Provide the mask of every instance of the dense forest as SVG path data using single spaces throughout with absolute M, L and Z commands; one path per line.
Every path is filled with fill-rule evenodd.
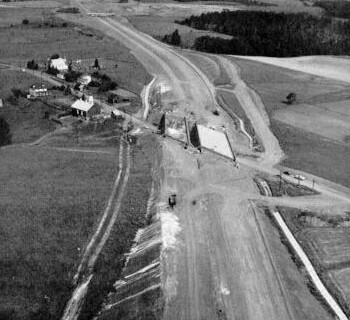
M 286 57 L 305 55 L 348 55 L 350 52 L 350 22 L 346 21 L 337 21 L 327 17 L 318 17 L 307 14 L 291 14 L 267 12 L 241 11 L 222 11 L 203 14 L 199 16 L 192 16 L 178 23 L 189 26 L 196 29 L 208 30 L 231 35 L 233 39 L 228 39 L 216 38 L 205 36 L 197 38 L 194 44 L 194 49 L 207 52 L 216 53 L 242 55 L 252 55 Z
M 346 19 L 350 18 L 350 2 L 342 0 L 338 1 L 328 0 L 320 0 L 322 1 L 318 1 L 313 5 L 320 7 L 324 10 L 327 15 L 334 17 L 342 18 L 346 18 Z

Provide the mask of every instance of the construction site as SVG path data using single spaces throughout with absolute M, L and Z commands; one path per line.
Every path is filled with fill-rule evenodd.
M 61 111 L 43 102 L 55 94 L 50 85 L 70 87 L 68 80 L 20 66 L 9 50 L 0 66 L 4 105 L 0 109 L 1 125 L 5 138 L 1 149 L 0 192 L 2 213 L 0 233 L 1 265 L 5 273 L 0 279 L 5 294 L 0 296 L 0 316 L 5 320 L 21 319 L 104 320 L 115 319 L 226 320 L 347 320 L 350 316 L 350 194 L 348 177 L 349 139 L 349 111 L 350 69 L 345 56 L 313 56 L 292 58 L 260 57 L 202 52 L 164 42 L 154 28 L 163 27 L 165 36 L 176 30 L 189 43 L 197 37 L 215 36 L 217 32 L 197 29 L 175 22 L 188 16 L 210 12 L 225 13 L 245 8 L 316 14 L 319 10 L 300 1 L 267 0 L 262 3 L 163 3 L 74 0 L 67 4 L 60 1 L 35 1 L 11 2 L 5 10 L 19 14 L 16 29 L 21 34 L 28 24 L 21 22 L 30 11 L 39 18 L 30 27 L 36 30 L 42 16 L 42 2 L 56 18 L 68 23 L 68 27 L 49 27 L 47 34 L 57 34 L 63 39 L 72 34 L 81 43 L 90 39 L 92 53 L 99 47 L 111 53 L 115 47 L 119 54 L 109 59 L 107 53 L 74 59 L 74 68 L 84 71 L 78 83 L 116 79 L 115 87 L 103 94 L 96 89 L 75 101 L 71 99 L 76 90 L 62 92 L 55 99 L 69 102 L 71 109 L 55 121 Z M 5 78 L 26 86 L 39 78 L 44 85 L 31 87 L 27 98 L 5 83 Z M 97 63 L 106 75 L 94 72 Z

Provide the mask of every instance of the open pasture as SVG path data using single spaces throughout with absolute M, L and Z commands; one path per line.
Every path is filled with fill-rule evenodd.
M 75 15 L 70 14 L 51 15 L 48 10 L 44 10 L 39 8 L 23 8 L 19 9 L 12 9 L 0 10 L 0 62 L 9 63 L 19 66 L 24 66 L 30 60 L 34 59 L 42 63 L 47 61 L 49 57 L 56 53 L 61 56 L 65 56 L 68 60 L 78 60 L 93 61 L 97 58 L 106 65 L 107 69 L 102 71 L 107 73 L 121 86 L 138 93 L 142 90 L 144 84 L 150 82 L 150 77 L 142 65 L 136 59 L 124 45 L 104 36 L 102 32 L 90 29 L 89 26 L 76 26 L 80 19 Z M 26 17 L 29 21 L 29 25 L 23 25 L 22 22 Z M 62 17 L 66 17 L 68 21 L 66 25 L 65 22 Z M 51 21 L 55 21 L 55 26 L 51 27 Z M 10 27 L 12 23 L 15 27 Z
M 127 18 L 135 27 L 137 29 L 154 37 L 158 39 L 162 39 L 166 35 L 173 33 L 177 29 L 181 38 L 181 47 L 191 48 L 193 46 L 195 39 L 199 37 L 204 36 L 218 37 L 226 39 L 231 39 L 231 36 L 210 31 L 200 30 L 195 29 L 182 25 L 176 24 L 174 21 L 178 19 L 181 20 L 191 14 L 189 13 L 184 14 L 177 14 L 173 16 L 151 15 L 147 16 L 143 16 L 136 15 Z
M 322 104 L 309 105 L 311 104 L 300 104 L 292 108 L 287 107 L 287 108 L 278 110 L 274 115 L 275 119 L 291 126 L 314 133 L 329 139 L 334 140 L 340 143 L 344 142 L 350 134 L 350 125 L 349 127 L 350 115 L 349 100 L 339 102 Z
M 316 229 L 311 229 L 303 231 L 302 237 L 308 238 L 308 244 L 312 248 L 313 254 L 324 267 L 331 267 L 343 263 L 350 262 L 350 229 L 346 228 L 318 228 Z
M 282 164 L 295 169 L 301 170 L 344 185 L 350 187 L 350 178 L 344 173 L 348 171 L 348 162 L 343 160 L 350 158 L 350 148 L 347 142 L 348 138 L 348 118 L 338 113 L 344 113 L 348 115 L 346 108 L 347 100 L 349 100 L 350 85 L 347 83 L 329 79 L 261 63 L 230 57 L 240 67 L 242 79 L 260 95 L 270 118 L 271 130 L 277 138 L 287 158 L 283 160 Z M 297 99 L 296 103 L 292 105 L 285 104 L 286 96 L 291 92 L 296 93 Z
M 21 147 L 0 149 L 0 196 L 1 200 L 0 209 L 0 258 L 1 270 L 0 283 L 2 290 L 0 298 L 0 315 L 6 319 L 6 315 L 12 314 L 13 319 L 58 319 L 72 290 L 72 280 L 82 251 L 95 229 L 99 218 L 105 206 L 117 172 L 118 158 L 116 145 L 113 152 L 109 149 L 107 153 L 86 152 L 38 147 Z

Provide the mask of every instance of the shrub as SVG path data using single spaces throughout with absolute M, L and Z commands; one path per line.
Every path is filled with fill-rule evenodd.
M 73 82 L 77 80 L 82 74 L 83 73 L 76 71 L 72 70 L 68 72 L 65 77 L 65 80 L 69 82 Z
M 25 19 L 22 20 L 22 24 L 24 25 L 28 25 L 29 24 L 29 20 L 25 18 Z
M 47 70 L 47 73 L 55 76 L 59 73 L 59 70 L 53 67 L 49 66 Z
M 26 96 L 25 95 L 22 91 L 23 90 L 14 87 L 14 88 L 11 89 L 11 91 L 14 97 L 18 98 L 22 96 Z
M 27 62 L 27 68 L 30 69 L 34 70 L 38 70 L 39 66 L 38 67 L 38 63 L 36 63 L 34 59 L 32 60 Z
M 0 117 L 0 146 L 2 146 L 10 144 L 11 142 L 12 135 L 10 130 L 10 126 L 6 120 L 2 117 Z
M 168 43 L 172 45 L 178 46 L 181 45 L 181 38 L 179 34 L 178 29 L 176 29 L 172 34 L 166 35 L 163 37 L 162 41 Z
M 113 90 L 117 87 L 117 83 L 116 83 L 113 81 L 102 81 L 101 85 L 98 90 L 98 92 L 104 92 L 108 91 Z

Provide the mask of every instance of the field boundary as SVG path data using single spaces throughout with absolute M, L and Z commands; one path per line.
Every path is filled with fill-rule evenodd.
M 274 218 L 283 234 L 304 266 L 314 286 L 315 286 L 322 297 L 327 303 L 339 320 L 349 320 L 342 309 L 329 292 L 318 275 L 310 260 L 300 245 L 287 225 L 284 220 L 279 211 L 275 208 L 274 210 L 270 210 Z M 265 192 L 266 192 L 266 188 L 262 188 Z M 269 196 L 268 194 L 265 195 Z

